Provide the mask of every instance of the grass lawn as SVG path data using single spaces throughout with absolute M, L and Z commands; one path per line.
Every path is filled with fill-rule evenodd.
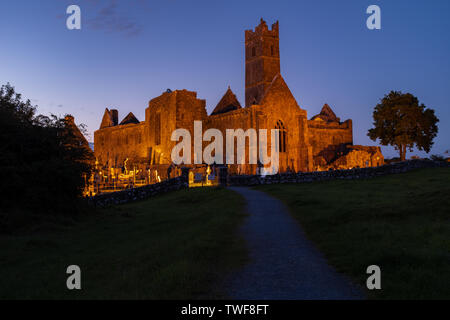
M 171 193 L 145 201 L 96 211 L 73 220 L 65 217 L 64 222 L 41 224 L 33 232 L 0 236 L 0 299 L 152 299 L 223 298 L 220 281 L 226 273 L 246 263 L 245 241 L 238 236 L 238 227 L 244 217 L 244 200 L 237 194 L 226 189 L 196 188 Z M 69 291 L 66 287 L 66 267 L 73 264 L 80 265 L 82 290 Z
M 330 263 L 339 271 L 352 277 L 357 283 L 366 289 L 366 268 L 373 263 L 381 268 L 381 290 L 366 291 L 370 299 L 450 299 L 450 168 L 433 168 L 367 180 L 349 181 L 335 181 L 306 184 L 271 185 L 256 187 L 284 201 L 301 224 L 307 235 L 325 255 Z

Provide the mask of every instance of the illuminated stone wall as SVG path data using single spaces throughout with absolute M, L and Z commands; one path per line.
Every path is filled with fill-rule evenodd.
M 309 142 L 312 147 L 312 151 L 315 169 L 321 166 L 323 166 L 333 161 L 338 157 L 344 154 L 347 145 L 353 145 L 352 120 L 348 120 L 342 123 L 336 122 L 326 122 L 318 120 L 308 120 L 308 126 L 309 130 L 308 134 Z
M 128 124 L 109 127 L 98 130 L 94 133 L 94 153 L 99 163 L 107 167 L 121 167 L 126 159 L 147 158 L 148 132 L 148 125 L 144 122 L 137 124 Z
M 151 164 L 167 164 L 171 162 L 171 151 L 177 142 L 171 141 L 172 132 L 176 129 L 181 128 L 189 130 L 193 138 L 193 133 L 194 120 L 203 120 L 207 117 L 206 108 L 206 100 L 198 99 L 196 92 L 184 90 L 177 90 L 164 93 L 160 96 L 151 100 L 148 107 L 145 112 L 146 122 L 149 128 L 148 137 L 148 157 Z

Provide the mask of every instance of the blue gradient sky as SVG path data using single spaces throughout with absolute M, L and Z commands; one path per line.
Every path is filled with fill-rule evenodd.
M 375 145 L 365 134 L 371 126 L 373 108 L 384 94 L 393 89 L 415 94 L 425 105 L 434 109 L 440 119 L 438 136 L 431 154 L 442 153 L 450 148 L 450 98 L 450 1 L 366 0 L 320 1 L 243 1 L 132 0 L 128 1 L 96 0 L 70 0 L 10 1 L 2 0 L 0 6 L 0 84 L 10 83 L 27 98 L 39 106 L 38 113 L 73 114 L 77 123 L 86 123 L 91 134 L 88 140 L 93 141 L 93 131 L 98 129 L 105 107 L 118 107 L 120 120 L 131 110 L 140 120 L 144 120 L 144 111 L 150 99 L 159 95 L 168 88 L 198 91 L 198 96 L 207 100 L 207 109 L 210 114 L 229 84 L 242 103 L 244 102 L 244 30 L 255 27 L 262 16 L 270 26 L 276 20 L 280 20 L 280 45 L 282 74 L 301 107 L 307 110 L 309 118 L 318 113 L 324 103 L 328 103 L 342 120 L 353 118 L 355 144 Z M 80 5 L 82 12 L 82 31 L 69 31 L 66 27 L 66 8 L 71 4 Z M 378 4 L 382 11 L 382 30 L 372 32 L 366 28 L 366 8 L 371 4 Z M 382 149 L 387 157 L 397 154 L 391 146 Z

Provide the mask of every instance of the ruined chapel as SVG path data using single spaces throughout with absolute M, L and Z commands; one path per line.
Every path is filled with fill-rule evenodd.
M 171 135 L 174 130 L 180 128 L 188 129 L 193 137 L 194 121 L 202 121 L 203 132 L 212 127 L 221 130 L 225 137 L 225 129 L 269 129 L 279 129 L 279 162 L 281 172 L 292 171 L 308 171 L 365 167 L 382 165 L 384 160 L 379 147 L 353 146 L 352 119 L 341 121 L 326 103 L 320 113 L 308 119 L 306 110 L 300 108 L 280 72 L 279 29 L 278 21 L 270 27 L 262 20 L 254 30 L 245 30 L 245 103 L 243 107 L 229 87 L 210 115 L 206 112 L 206 101 L 198 98 L 196 92 L 184 90 L 168 90 L 150 101 L 145 112 L 145 121 L 139 121 L 131 112 L 119 122 L 118 110 L 106 108 L 99 130 L 94 132 L 95 157 L 102 166 L 110 168 L 121 168 L 126 160 L 143 169 L 168 167 L 171 163 L 171 151 L 177 142 L 171 140 Z M 240 165 L 236 164 L 229 167 L 231 173 L 244 174 L 253 174 L 257 172 L 257 165 L 244 164 Z

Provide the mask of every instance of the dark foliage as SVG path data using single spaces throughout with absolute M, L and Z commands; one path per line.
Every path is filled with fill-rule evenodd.
M 2 175 L 0 180 L 1 208 L 0 225 L 4 223 L 8 216 L 20 212 L 20 214 L 60 214 L 76 212 L 84 184 L 84 176 L 90 173 L 90 159 L 91 155 L 69 125 L 68 120 L 54 116 L 48 117 L 36 114 L 36 107 L 31 105 L 29 100 L 24 102 L 20 94 L 16 93 L 13 87 L 8 84 L 0 88 L 0 171 Z

